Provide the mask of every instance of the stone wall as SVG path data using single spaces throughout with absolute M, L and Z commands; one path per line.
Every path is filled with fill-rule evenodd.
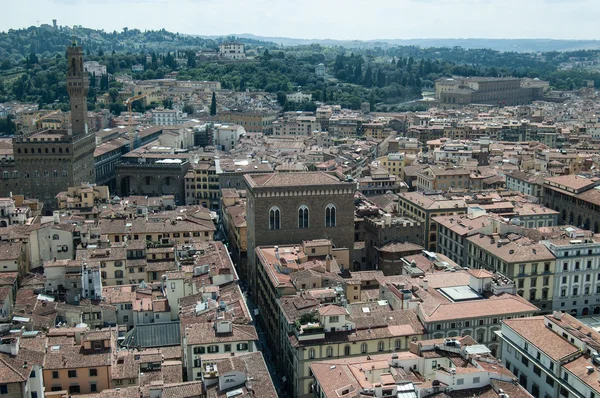
M 347 248 L 352 252 L 354 244 L 354 203 L 355 183 L 342 183 L 337 185 L 323 186 L 313 189 L 308 187 L 264 188 L 247 188 L 248 206 L 247 222 L 248 238 L 248 262 L 251 286 L 255 284 L 256 273 L 255 269 L 256 257 L 254 251 L 255 247 L 270 245 L 301 244 L 303 240 L 326 239 L 332 240 L 334 247 Z M 274 206 L 279 207 L 281 214 L 281 228 L 276 230 L 269 230 L 269 211 Z M 309 207 L 309 228 L 298 228 L 298 208 L 303 205 Z M 336 208 L 336 227 L 325 227 L 325 208 L 332 203 Z

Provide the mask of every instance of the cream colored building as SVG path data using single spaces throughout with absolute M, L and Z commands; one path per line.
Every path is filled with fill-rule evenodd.
M 554 293 L 556 258 L 544 244 L 533 242 L 526 237 L 513 234 L 509 240 L 506 235 L 495 234 L 491 235 L 478 234 L 467 238 L 468 244 L 468 267 L 500 272 L 516 282 L 517 294 L 530 302 L 547 311 L 552 309 L 552 301 Z
M 379 163 L 379 166 L 387 170 L 389 174 L 397 177 L 401 179 L 403 178 L 403 173 L 404 167 L 412 164 L 412 158 L 407 156 L 403 153 L 391 153 L 387 155 L 377 158 L 377 162 Z
M 106 202 L 110 196 L 109 190 L 107 186 L 101 186 L 86 184 L 84 184 L 78 187 L 69 187 L 66 192 L 60 192 L 56 197 L 59 209 L 90 209 L 100 202 Z

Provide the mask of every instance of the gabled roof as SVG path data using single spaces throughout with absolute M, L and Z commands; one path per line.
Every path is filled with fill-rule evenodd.
M 329 306 L 322 307 L 318 310 L 320 315 L 323 316 L 347 315 L 347 310 L 344 308 L 339 306 L 333 305 L 327 305 Z

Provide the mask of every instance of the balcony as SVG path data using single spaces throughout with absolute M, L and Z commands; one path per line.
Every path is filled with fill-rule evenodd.
M 315 340 L 320 339 L 324 339 L 325 337 L 324 329 L 320 322 L 310 322 L 304 325 L 300 325 L 298 322 L 295 333 L 299 341 Z

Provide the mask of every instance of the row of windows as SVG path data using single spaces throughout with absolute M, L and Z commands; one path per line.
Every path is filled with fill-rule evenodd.
M 326 357 L 333 357 L 334 350 L 332 346 L 328 346 L 326 349 Z M 377 345 L 378 352 L 383 352 L 385 348 L 385 341 L 379 341 Z M 401 350 L 401 339 L 396 339 L 394 343 L 394 350 Z M 361 354 L 367 353 L 368 349 L 368 343 L 361 343 Z M 344 347 L 344 356 L 348 356 L 351 355 L 351 348 L 349 344 Z M 309 359 L 314 359 L 316 353 L 314 348 L 310 348 L 308 354 Z
M 42 152 L 45 153 L 57 153 L 56 148 L 52 147 L 50 152 L 48 148 L 44 148 L 43 152 L 41 148 L 37 148 L 37 153 L 41 154 Z M 23 152 L 23 153 L 27 154 L 29 150 L 28 148 L 22 148 L 24 149 L 18 148 L 17 151 L 19 154 Z M 31 152 L 32 154 L 36 153 L 36 152 L 35 148 L 31 148 Z M 58 153 L 63 153 L 63 148 L 58 148 Z M 65 152 L 69 154 L 70 150 L 67 146 L 67 148 L 65 148 Z
M 93 368 L 92 368 L 88 370 L 89 377 L 97 377 L 98 373 L 97 369 Z M 77 370 L 68 370 L 68 377 L 71 378 L 77 378 Z M 53 371 L 52 374 L 52 378 L 55 379 L 59 379 L 59 371 Z
M 201 346 L 193 348 L 193 353 L 196 354 L 214 353 L 218 353 L 220 349 L 219 345 L 211 345 L 207 347 Z M 248 343 L 239 343 L 235 345 L 237 351 L 248 351 Z M 231 344 L 224 344 L 224 352 L 231 352 L 232 346 Z
M 59 176 L 59 171 L 53 169 L 52 173 L 52 177 L 54 178 L 58 178 Z M 4 171 L 3 174 L 3 179 L 8 179 L 10 178 L 10 174 L 8 171 Z M 19 178 L 19 172 L 17 171 L 13 171 L 12 174 L 12 178 L 17 179 Z M 40 176 L 40 172 L 36 170 L 33 173 L 33 178 L 39 178 Z M 67 169 L 62 171 L 62 175 L 63 179 L 68 177 L 68 173 Z M 50 177 L 50 171 L 46 170 L 44 171 L 43 172 L 43 177 Z M 24 178 L 30 178 L 30 174 L 29 172 L 25 172 L 24 174 Z
M 269 229 L 274 230 L 281 229 L 281 210 L 277 206 L 273 206 L 269 211 Z M 298 228 L 309 228 L 310 224 L 309 219 L 309 208 L 305 205 L 301 205 L 298 210 Z M 332 204 L 328 204 L 325 210 L 325 227 L 336 227 L 336 207 Z

